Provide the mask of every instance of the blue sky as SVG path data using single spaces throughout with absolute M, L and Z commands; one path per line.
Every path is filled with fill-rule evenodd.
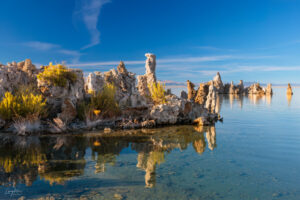
M 258 81 L 264 83 L 300 83 L 300 1 L 294 0 L 168 0 L 33 0 L 3 0 L 0 4 L 0 62 L 5 63 L 13 61 L 20 61 L 30 57 L 36 65 L 65 61 L 69 67 L 82 68 L 85 72 L 96 71 L 105 71 L 116 66 L 120 60 L 124 61 L 128 69 L 138 74 L 144 74 L 145 52 L 151 52 L 157 54 L 157 73 L 159 80 L 169 80 L 183 82 L 188 79 L 197 82 L 210 80 L 218 70 L 225 82 L 233 81 L 238 82 L 241 78 L 245 81 Z

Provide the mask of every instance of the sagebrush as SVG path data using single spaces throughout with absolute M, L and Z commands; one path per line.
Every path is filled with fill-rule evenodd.
M 165 85 L 158 82 L 157 83 L 153 83 L 148 85 L 149 90 L 150 92 L 151 98 L 155 104 L 165 104 L 166 102 L 165 89 Z
M 6 120 L 10 120 L 21 117 L 24 118 L 35 117 L 39 117 L 45 113 L 46 111 L 46 99 L 45 101 L 42 95 L 41 95 L 30 93 L 31 92 L 13 95 L 11 92 L 6 92 L 3 98 L 0 103 L 0 115 L 2 119 Z
M 53 84 L 54 86 L 65 87 L 67 83 L 67 81 L 71 81 L 69 82 L 73 83 L 77 80 L 77 76 L 76 73 L 66 67 L 65 65 L 61 64 L 54 65 L 51 63 L 50 62 L 49 66 L 45 66 L 44 69 L 44 71 L 38 74 L 37 77 L 40 80 L 42 80 L 48 83 L 49 84 Z

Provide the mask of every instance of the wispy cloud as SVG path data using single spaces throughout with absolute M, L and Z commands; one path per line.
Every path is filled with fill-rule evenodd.
M 90 34 L 91 37 L 90 41 L 91 40 L 89 44 L 88 44 L 81 49 L 84 49 L 89 48 L 96 45 L 100 43 L 100 32 L 97 27 L 100 13 L 101 9 L 103 5 L 110 2 L 110 0 L 77 0 L 76 3 L 76 8 L 74 12 L 74 16 L 78 19 L 82 20 Z
M 233 58 L 233 57 L 229 55 L 224 55 L 226 56 L 200 56 L 192 57 L 172 58 L 157 59 L 157 64 L 174 63 L 189 63 L 202 62 L 219 61 L 228 59 Z M 79 63 L 75 63 L 68 65 L 71 67 L 84 67 L 99 66 L 118 65 L 120 61 L 109 61 L 105 62 L 97 62 Z M 135 60 L 131 61 L 123 61 L 128 65 L 134 65 L 145 64 L 145 60 Z
M 28 42 L 24 42 L 23 45 L 27 47 L 29 47 L 36 50 L 43 51 L 52 51 L 56 53 L 57 53 L 74 57 L 73 61 L 76 62 L 78 62 L 79 57 L 82 55 L 79 51 L 73 50 L 65 49 L 59 45 L 57 44 L 50 43 L 38 41 L 30 41 Z
M 56 44 L 49 43 L 37 41 L 29 41 L 31 42 L 26 42 L 22 44 L 25 46 L 39 50 L 45 51 L 57 48 L 60 48 L 60 46 Z

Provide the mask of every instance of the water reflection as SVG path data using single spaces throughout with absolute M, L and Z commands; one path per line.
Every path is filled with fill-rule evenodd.
M 146 187 L 154 187 L 156 182 L 156 170 L 157 166 L 165 162 L 165 158 L 172 150 L 176 149 L 185 150 L 191 145 L 197 153 L 201 154 L 205 151 L 206 145 L 212 151 L 216 146 L 216 134 L 215 127 L 204 127 L 180 126 L 178 127 L 170 127 L 153 130 L 139 130 L 123 132 L 116 132 L 108 134 L 89 134 L 77 136 L 66 135 L 64 136 L 45 136 L 41 137 L 35 136 L 26 137 L 10 136 L 5 136 L 0 138 L 0 184 L 4 186 L 15 186 L 19 184 L 24 184 L 30 187 L 38 177 L 42 180 L 51 184 L 63 184 L 75 177 L 83 175 L 88 157 L 85 156 L 87 149 L 91 149 L 91 160 L 95 162 L 94 173 L 105 173 L 106 167 L 113 166 L 116 162 L 117 158 L 123 149 L 128 148 L 137 153 L 137 162 L 136 167 L 145 171 L 145 183 Z
M 287 96 L 288 106 L 290 106 L 291 105 L 292 95 L 290 94 L 285 95 Z

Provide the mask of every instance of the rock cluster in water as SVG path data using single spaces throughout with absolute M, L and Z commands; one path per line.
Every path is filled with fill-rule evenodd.
M 293 95 L 292 88 L 289 82 L 288 84 L 287 91 L 287 95 Z
M 215 123 L 218 119 L 218 115 L 213 111 L 215 94 L 224 90 L 223 85 L 220 77 L 215 78 L 209 85 L 203 85 L 196 91 L 193 89 L 194 85 L 190 82 L 188 93 L 183 92 L 180 98 L 170 92 L 170 90 L 165 93 L 166 103 L 160 104 L 154 104 L 150 96 L 149 87 L 157 82 L 156 73 L 156 56 L 147 52 L 146 66 L 145 64 L 146 71 L 145 75 L 137 76 L 137 81 L 135 74 L 127 71 L 125 64 L 121 61 L 118 67 L 107 72 L 97 72 L 91 73 L 86 77 L 83 76 L 83 72 L 77 68 L 72 70 L 76 75 L 76 81 L 70 81 L 68 80 L 65 87 L 56 86 L 46 81 L 37 79 L 37 74 L 43 71 L 43 66 L 39 70 L 33 65 L 29 59 L 19 63 L 14 62 L 0 66 L 0 96 L 3 97 L 4 93 L 8 91 L 11 92 L 20 85 L 33 84 L 46 100 L 49 108 L 48 117 L 34 127 L 34 132 L 53 132 L 55 133 L 69 131 L 97 129 L 102 129 L 106 127 L 127 129 L 130 128 L 148 128 L 160 125 L 183 124 L 189 124 L 196 123 L 204 125 L 210 125 Z M 113 84 L 116 88 L 116 100 L 121 109 L 121 114 L 117 117 L 106 119 L 98 119 L 94 121 L 87 120 L 85 121 L 79 120 L 77 114 L 78 103 L 84 101 L 90 97 L 90 91 L 101 92 L 107 83 Z M 8 131 L 12 131 L 24 134 L 29 132 L 33 132 L 33 126 L 25 121 L 17 125 L 0 120 L 1 127 Z

